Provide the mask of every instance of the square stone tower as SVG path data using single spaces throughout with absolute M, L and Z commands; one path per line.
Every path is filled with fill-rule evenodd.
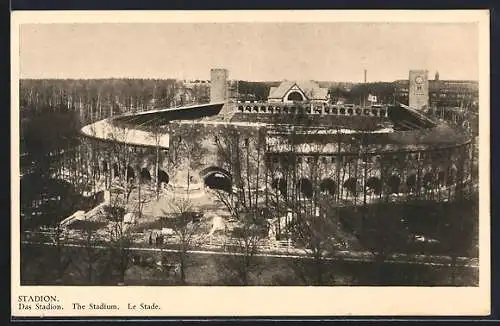
M 228 69 L 211 69 L 210 97 L 210 102 L 226 102 L 228 99 Z
M 409 75 L 409 106 L 416 109 L 421 110 L 427 108 L 429 104 L 429 89 L 428 70 L 410 70 Z

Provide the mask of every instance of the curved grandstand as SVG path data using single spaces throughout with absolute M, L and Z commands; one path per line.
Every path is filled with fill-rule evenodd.
M 467 133 L 443 123 L 432 120 L 416 110 L 402 104 L 361 107 L 349 105 L 334 105 L 327 103 L 248 103 L 242 104 L 218 102 L 208 104 L 149 111 L 113 117 L 84 127 L 81 132 L 92 142 L 100 142 L 97 163 L 91 165 L 100 173 L 108 173 L 111 179 L 122 171 L 130 171 L 129 175 L 140 175 L 148 180 L 156 179 L 157 183 L 173 183 L 178 186 L 188 181 L 173 177 L 186 168 L 185 164 L 172 165 L 165 157 L 159 158 L 158 151 L 168 153 L 174 143 L 178 142 L 187 125 L 196 131 L 190 136 L 202 145 L 198 151 L 200 155 L 196 173 L 188 175 L 192 182 L 204 182 L 205 186 L 216 187 L 217 178 L 221 178 L 220 188 L 229 191 L 233 182 L 228 161 L 223 162 L 220 151 L 215 144 L 222 130 L 235 130 L 238 135 L 247 135 L 237 138 L 242 148 L 248 147 L 248 141 L 255 137 L 265 140 L 257 145 L 265 152 L 262 160 L 266 170 L 266 186 L 284 194 L 299 190 L 306 198 L 313 188 L 330 195 L 332 200 L 360 202 L 360 195 L 366 197 L 367 188 L 370 199 L 386 195 L 434 197 L 439 199 L 448 198 L 458 189 L 462 189 L 470 182 L 472 153 L 471 138 Z M 129 147 L 136 157 L 126 162 L 110 154 L 109 147 L 115 143 L 120 143 Z M 290 167 L 294 166 L 294 177 L 292 182 Z M 225 113 L 221 119 L 223 106 Z M 316 167 L 312 176 L 312 166 Z

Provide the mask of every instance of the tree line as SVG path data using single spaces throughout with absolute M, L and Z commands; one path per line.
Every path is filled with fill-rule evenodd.
M 269 229 L 274 230 L 274 236 L 294 243 L 312 260 L 312 264 L 297 264 L 295 260 L 290 266 L 306 285 L 336 284 L 336 274 L 328 260 L 344 250 L 368 250 L 377 258 L 377 282 L 388 282 L 385 269 L 392 254 L 400 252 L 407 242 L 409 234 L 404 234 L 403 205 L 391 202 L 391 197 L 382 192 L 379 184 L 361 185 L 354 181 L 352 185 L 346 184 L 346 169 L 336 169 L 338 175 L 332 180 L 336 185 L 324 183 L 323 174 L 325 167 L 320 164 L 302 164 L 301 146 L 305 143 L 313 143 L 313 152 L 320 152 L 327 144 L 307 141 L 316 137 L 318 131 L 309 125 L 293 128 L 281 137 L 285 147 L 281 160 L 277 162 L 269 155 L 267 145 L 269 129 L 245 130 L 228 125 L 213 131 L 217 165 L 229 173 L 229 186 L 212 189 L 212 193 L 226 209 L 238 225 L 231 235 L 236 240 L 230 244 L 230 250 L 239 254 L 228 257 L 224 264 L 230 284 L 248 285 L 257 283 L 264 266 L 258 256 L 261 242 L 269 237 Z M 96 282 L 94 274 L 115 275 L 122 284 L 135 258 L 130 248 L 133 244 L 133 236 L 124 218 L 131 209 L 140 216 L 149 186 L 143 184 L 141 175 L 135 175 L 128 167 L 137 164 L 137 156 L 122 142 L 128 138 L 123 130 L 116 128 L 113 133 L 116 142 L 106 145 L 95 142 L 86 142 L 61 160 L 51 160 L 50 152 L 64 147 L 65 143 L 54 145 L 50 142 L 41 148 L 47 148 L 39 160 L 48 168 L 63 174 L 63 170 L 70 171 L 71 184 L 82 184 L 81 193 L 89 187 L 95 191 L 102 180 L 110 188 L 121 189 L 112 194 L 109 207 L 103 214 L 107 225 L 105 242 L 99 242 L 97 235 L 102 226 L 97 222 L 85 226 L 88 264 L 85 269 L 90 282 Z M 196 171 L 200 163 L 204 133 L 196 129 L 196 125 L 185 125 L 176 129 L 153 128 L 153 134 L 157 136 L 169 131 L 173 137 L 168 153 L 161 153 L 158 148 L 150 150 L 156 161 L 155 173 L 158 180 L 158 162 L 168 160 L 169 172 L 181 168 L 188 168 L 187 179 L 189 193 L 189 173 Z M 442 205 L 442 215 L 448 217 L 439 220 L 444 238 L 449 247 L 447 251 L 454 260 L 472 240 L 465 241 L 473 236 L 471 224 L 476 215 L 466 215 L 464 208 L 450 210 L 450 206 Z M 180 221 L 172 227 L 178 236 L 178 255 L 174 260 L 180 263 L 179 282 L 185 284 L 190 257 L 189 250 L 195 246 L 197 224 L 187 214 L 193 209 L 189 198 L 185 201 L 173 201 L 174 213 Z M 60 242 L 62 231 L 57 220 L 52 238 L 56 245 L 58 279 L 63 278 L 74 253 Z M 96 173 L 96 166 L 103 153 L 118 160 L 114 179 L 110 180 L 111 163 L 103 173 Z M 363 138 L 356 140 L 346 136 L 337 138 L 338 145 L 346 143 L 357 150 L 363 162 L 364 149 Z M 351 164 L 338 160 L 334 164 L 354 169 L 354 175 L 368 174 L 370 167 L 366 164 Z M 384 164 L 383 180 L 389 180 L 393 168 L 399 164 L 404 168 L 404 162 L 400 160 Z M 352 215 L 353 207 L 344 208 L 345 192 L 362 195 L 353 197 L 356 214 Z M 66 136 L 56 133 L 45 138 L 59 140 L 72 137 L 70 126 Z M 46 114 L 48 120 L 41 119 L 36 134 L 45 132 L 43 126 L 54 116 Z M 36 137 L 27 132 L 31 143 L 32 152 L 37 150 Z M 369 202 L 369 197 L 378 197 L 380 204 L 376 205 Z M 150 194 L 159 196 L 158 182 Z M 97 254 L 107 253 L 104 259 L 96 260 Z M 166 257 L 164 266 L 169 266 L 171 257 Z M 96 248 L 98 243 L 106 247 L 105 251 Z M 76 119 L 73 115 L 63 116 L 67 119 Z M 299 121 L 288 121 L 292 125 L 297 125 Z M 426 193 L 433 194 L 433 189 L 427 189 Z M 302 119 L 296 115 L 289 119 Z M 350 227 L 353 231 L 345 232 Z

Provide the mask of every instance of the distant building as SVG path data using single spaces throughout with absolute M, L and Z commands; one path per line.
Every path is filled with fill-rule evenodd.
M 319 86 L 319 84 L 313 81 L 283 81 L 278 87 L 271 87 L 268 98 L 268 102 L 281 102 L 285 103 L 296 102 L 326 102 L 329 100 L 328 93 L 328 88 L 323 88 Z
M 458 107 L 477 106 L 478 100 L 478 82 L 470 80 L 441 80 L 438 72 L 437 71 L 434 80 L 428 80 L 428 104 L 430 108 L 449 107 Z M 410 84 L 409 80 L 398 80 L 394 82 L 395 86 L 395 94 L 396 100 L 402 103 L 411 105 L 409 102 Z

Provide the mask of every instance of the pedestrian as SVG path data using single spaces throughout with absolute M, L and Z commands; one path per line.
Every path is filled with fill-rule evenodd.
M 153 238 L 152 231 L 150 232 L 149 241 L 149 242 L 150 247 L 153 243 Z

